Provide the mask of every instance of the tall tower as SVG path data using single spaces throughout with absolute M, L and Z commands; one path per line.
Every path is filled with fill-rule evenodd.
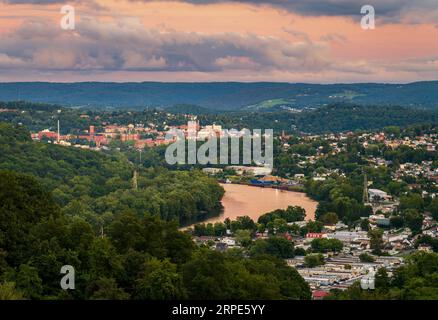
M 57 141 L 59 144 L 60 138 L 60 122 L 58 118 L 57 125 Z
M 364 176 L 363 193 L 363 202 L 364 204 L 369 202 L 368 189 L 368 185 L 367 176 L 365 172 Z
M 132 181 L 132 186 L 134 190 L 137 190 L 138 188 L 138 183 L 137 178 L 138 174 L 137 170 L 134 170 Z

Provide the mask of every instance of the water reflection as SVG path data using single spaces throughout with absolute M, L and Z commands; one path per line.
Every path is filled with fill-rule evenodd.
M 222 222 L 227 218 L 234 220 L 239 216 L 247 215 L 255 221 L 263 214 L 278 209 L 285 209 L 289 206 L 302 206 L 306 211 L 306 220 L 314 219 L 317 202 L 307 197 L 304 193 L 280 190 L 279 189 L 265 188 L 244 185 L 230 184 L 221 184 L 225 190 L 225 194 L 222 200 L 223 210 L 207 215 L 196 221 L 184 224 L 187 225 L 202 221 L 207 223 Z

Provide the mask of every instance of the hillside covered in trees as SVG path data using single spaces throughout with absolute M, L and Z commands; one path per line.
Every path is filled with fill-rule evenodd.
M 403 84 L 375 84 L 371 83 L 345 84 L 319 84 L 262 82 L 250 83 L 228 82 L 194 83 L 175 83 L 153 82 L 131 83 L 86 82 L 78 83 L 56 83 L 38 82 L 0 83 L 0 100 L 9 101 L 22 99 L 34 102 L 52 103 L 78 107 L 116 108 L 135 108 L 142 111 L 145 107 L 170 107 L 176 104 L 187 104 L 198 105 L 213 110 L 262 109 L 281 106 L 297 108 L 318 107 L 333 103 L 344 102 L 349 102 L 362 105 L 399 105 L 409 107 L 437 108 L 438 81 Z
M 195 246 L 189 236 L 178 231 L 176 222 L 165 222 L 158 217 L 147 213 L 140 217 L 128 209 L 117 215 L 103 233 L 97 235 L 91 225 L 82 218 L 64 214 L 51 195 L 31 176 L 9 171 L 0 170 L 0 299 L 201 299 L 310 299 L 309 287 L 293 268 L 288 267 L 284 261 L 270 256 L 259 255 L 249 259 L 243 257 L 239 251 L 224 254 Z M 75 266 L 75 290 L 63 291 L 59 284 L 61 278 L 60 271 L 63 265 Z
M 13 102 L 0 102 L 0 122 L 7 122 L 17 125 L 25 125 L 29 130 L 36 131 L 47 129 L 56 130 L 57 119 L 61 124 L 61 134 L 77 134 L 86 130 L 92 125 L 99 130 L 109 123 L 123 125 L 139 123 L 147 124 L 152 123 L 156 125 L 158 130 L 165 131 L 165 126 L 174 126 L 187 124 L 188 119 L 185 114 L 196 114 L 201 126 L 214 123 L 229 129 L 234 128 L 239 130 L 244 128 L 255 129 L 263 129 L 272 128 L 278 134 L 283 131 L 291 133 L 305 133 L 314 134 L 363 130 L 369 130 L 382 129 L 388 126 L 397 126 L 404 127 L 413 125 L 438 124 L 438 111 L 424 109 L 403 107 L 396 105 L 363 105 L 348 103 L 335 103 L 317 108 L 306 109 L 299 112 L 287 110 L 233 110 L 225 112 L 214 112 L 208 109 L 194 105 L 176 105 L 170 109 L 154 108 L 147 108 L 141 111 L 109 110 L 105 111 L 91 108 L 81 109 L 75 109 L 57 105 L 34 103 L 22 101 Z
M 283 260 L 260 253 L 248 258 L 239 250 L 223 253 L 195 246 L 190 236 L 179 231 L 179 221 L 217 210 L 224 191 L 216 182 L 198 171 L 170 171 L 164 168 L 148 169 L 137 168 L 139 175 L 135 189 L 131 179 L 134 166 L 122 153 L 107 154 L 31 141 L 26 128 L 2 123 L 0 127 L 0 266 L 0 299 L 206 299 L 309 299 L 311 295 L 308 286 L 295 270 L 288 267 Z M 76 290 L 65 291 L 60 288 L 60 270 L 63 265 L 74 265 L 76 276 Z
M 121 152 L 104 153 L 87 150 L 81 150 L 44 143 L 39 143 L 31 141 L 29 133 L 23 126 L 13 126 L 0 122 L 0 168 L 28 174 L 35 176 L 47 191 L 51 191 L 55 200 L 64 213 L 81 217 L 92 223 L 95 228 L 101 228 L 111 222 L 116 215 L 127 209 L 131 210 L 140 217 L 147 213 L 158 216 L 165 220 L 175 220 L 180 223 L 185 220 L 196 219 L 198 216 L 216 212 L 220 207 L 220 201 L 224 192 L 216 181 L 207 177 L 199 171 L 170 171 L 164 168 L 146 169 L 138 168 L 137 188 L 133 188 L 132 178 L 135 166 Z

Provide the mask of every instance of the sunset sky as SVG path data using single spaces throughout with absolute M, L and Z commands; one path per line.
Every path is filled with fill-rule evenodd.
M 80 0 L 76 1 L 26 0 L 0 0 L 0 81 L 124 81 L 276 81 L 322 83 L 357 82 L 407 82 L 425 80 L 438 80 L 438 0 L 238 0 L 234 1 L 212 0 L 151 1 L 147 0 Z M 61 7 L 67 3 L 76 9 L 76 30 L 64 30 L 60 27 Z M 373 5 L 376 12 L 376 29 L 363 31 L 360 24 L 362 5 Z

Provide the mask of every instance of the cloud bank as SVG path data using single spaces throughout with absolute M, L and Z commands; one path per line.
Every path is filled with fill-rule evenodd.
M 358 23 L 342 18 L 335 18 L 330 15 L 348 15 L 358 11 L 362 1 L 352 0 L 299 0 L 289 1 L 273 0 L 269 1 L 243 0 L 230 1 L 214 0 L 183 0 L 194 5 L 183 7 L 213 14 L 220 7 L 212 7 L 219 2 L 227 5 L 221 10 L 243 10 L 240 3 L 256 5 L 259 13 L 256 17 L 246 16 L 248 25 L 270 13 L 270 21 L 259 21 L 267 24 L 267 28 L 255 30 L 245 26 L 245 15 L 235 31 L 221 31 L 221 17 L 216 20 L 216 30 L 205 31 L 201 21 L 194 24 L 187 20 L 189 27 L 185 28 L 184 14 L 173 26 L 163 20 L 164 28 L 157 24 L 144 25 L 148 15 L 133 16 L 134 9 L 123 12 L 124 8 L 131 8 L 133 0 L 117 1 L 118 5 L 100 16 L 100 12 L 94 5 L 105 5 L 105 1 L 97 0 L 92 3 L 81 4 L 79 12 L 88 14 L 81 15 L 74 31 L 63 31 L 55 19 L 60 16 L 57 9 L 49 20 L 44 14 L 25 17 L 17 24 L 0 34 L 0 81 L 14 76 L 27 80 L 26 75 L 32 75 L 41 80 L 63 77 L 67 79 L 79 74 L 92 79 L 114 74 L 123 74 L 127 82 L 135 75 L 144 80 L 187 81 L 301 81 L 324 82 L 387 81 L 391 82 L 435 79 L 438 74 L 438 50 L 421 51 L 428 39 L 415 39 L 404 41 L 413 45 L 404 48 L 396 38 L 393 42 L 394 48 L 374 47 L 375 44 L 391 45 L 391 39 L 400 27 L 406 28 L 406 24 L 398 23 L 393 27 L 379 29 L 379 33 L 362 33 Z M 388 18 L 397 16 L 414 6 L 411 1 L 399 0 L 380 0 L 379 5 Z M 165 17 L 168 1 L 160 0 L 160 11 L 148 4 L 152 1 L 140 0 L 134 5 L 141 4 L 147 14 L 156 13 Z M 24 3 L 31 4 L 30 8 L 59 2 L 55 0 L 9 0 L 7 6 L 15 8 Z M 432 11 L 434 1 L 422 0 L 415 3 L 416 9 Z M 329 20 L 342 26 L 335 30 L 318 31 L 317 25 L 327 26 Z M 422 15 L 416 14 L 411 17 L 411 23 L 421 23 Z M 377 58 L 384 50 L 386 55 L 381 59 Z M 175 1 L 168 9 L 173 10 L 176 6 Z M 285 22 L 277 23 L 277 16 Z M 298 11 L 302 16 L 289 13 Z M 273 8 L 285 10 L 280 12 Z
M 42 20 L 26 23 L 14 32 L 0 39 L 0 69 L 21 67 L 35 69 L 58 70 L 89 70 L 96 69 L 149 71 L 153 70 L 215 72 L 231 69 L 270 71 L 270 70 L 309 71 L 317 72 L 329 66 L 330 62 L 325 54 L 328 49 L 323 43 L 300 42 L 289 43 L 270 37 L 263 37 L 253 34 L 240 34 L 236 33 L 216 34 L 189 33 L 176 31 L 162 32 L 155 30 L 146 30 L 139 22 L 129 21 L 102 25 L 94 20 L 83 20 L 74 33 L 61 32 L 50 23 Z

